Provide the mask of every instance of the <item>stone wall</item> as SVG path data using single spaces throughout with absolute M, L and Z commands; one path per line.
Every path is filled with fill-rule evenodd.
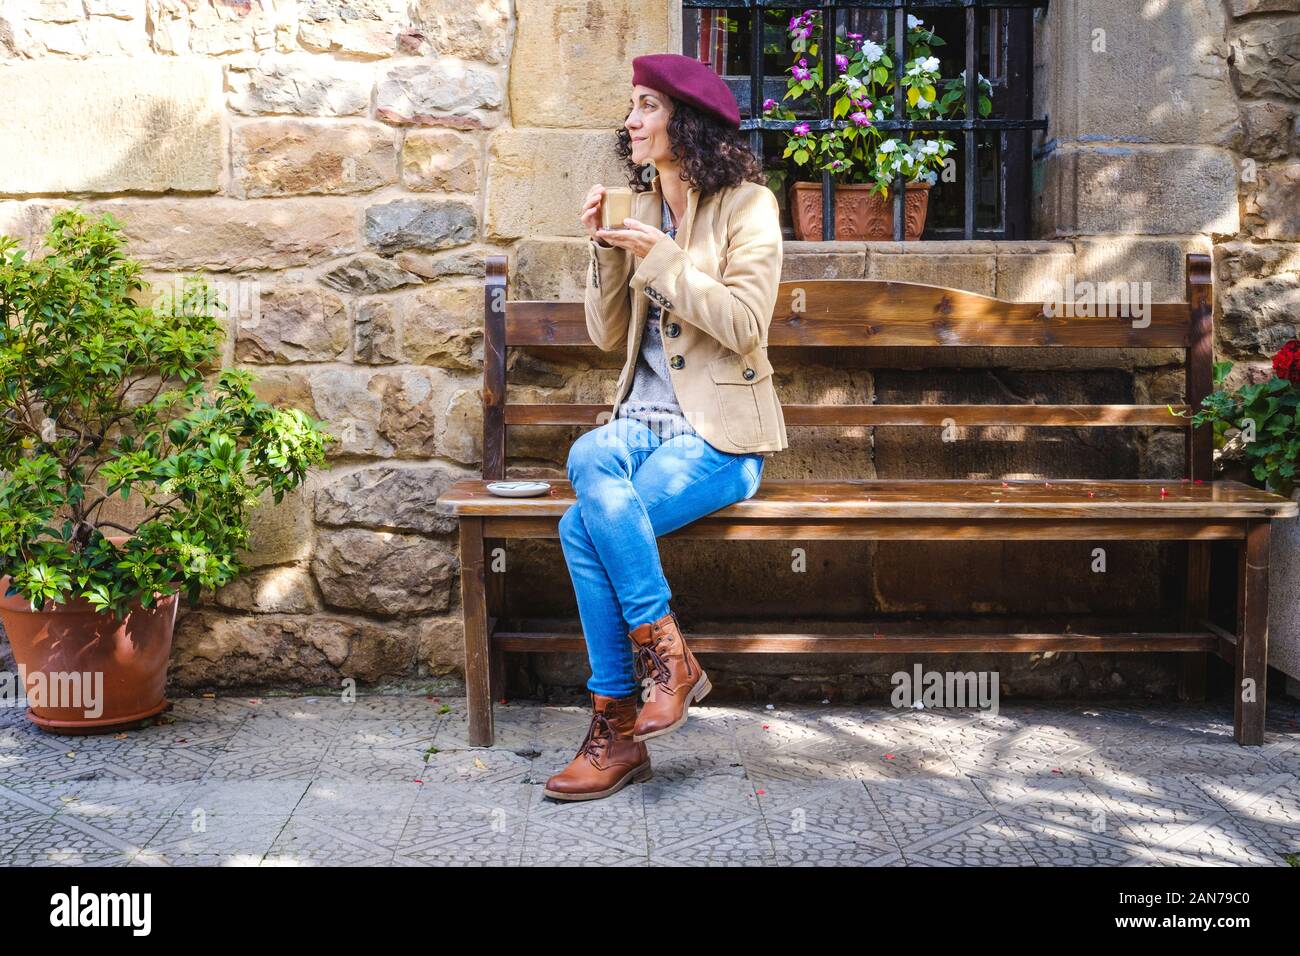
M 256 570 L 181 618 L 173 676 L 177 686 L 317 686 L 457 673 L 462 661 L 455 525 L 432 506 L 446 484 L 480 467 L 481 278 L 486 254 L 509 254 L 513 298 L 580 299 L 588 256 L 576 212 L 591 183 L 621 181 L 611 132 L 623 119 L 632 56 L 680 48 L 680 6 L 673 2 L 515 0 L 8 0 L 0 10 L 0 137 L 11 146 L 0 169 L 0 232 L 34 236 L 61 205 L 115 213 L 158 284 L 201 269 L 230 294 L 226 362 L 256 369 L 264 398 L 291 402 L 328 421 L 341 439 L 328 469 L 280 506 L 259 511 L 249 560 Z M 1265 352 L 1293 334 L 1300 277 L 1297 0 L 1203 0 L 1135 5 L 1125 0 L 1055 0 L 1039 24 L 1038 108 L 1052 119 L 1036 174 L 1034 243 L 786 243 L 785 278 L 866 277 L 928 282 L 1032 301 L 1055 279 L 1152 281 L 1155 300 L 1182 300 L 1186 251 L 1215 252 L 1220 353 L 1259 370 Z M 805 542 L 812 574 L 791 575 L 788 544 L 664 545 L 675 605 L 689 625 L 754 616 L 1013 615 L 1140 617 L 1165 595 L 1177 555 L 1150 545 L 1114 549 L 1121 572 L 1103 583 L 1085 573 L 1086 550 L 1069 546 Z M 1177 352 L 1065 353 L 1033 358 L 1008 349 L 856 356 L 774 355 L 784 401 L 1179 401 Z M 1182 475 L 1180 436 L 1157 430 L 966 429 L 950 444 L 928 429 L 791 429 L 792 448 L 768 462 L 767 476 Z M 1022 690 L 1168 689 L 1169 659 L 1073 655 L 997 661 Z M 722 661 L 731 689 L 825 696 L 843 674 L 845 693 L 870 692 L 897 662 L 781 659 Z M 511 400 L 609 401 L 619 358 L 595 353 L 562 359 L 537 349 L 513 356 Z M 577 612 L 556 543 L 511 544 L 508 614 L 574 624 Z M 511 434 L 511 474 L 562 475 L 571 429 L 534 428 Z M 511 690 L 582 686 L 584 660 L 514 660 Z

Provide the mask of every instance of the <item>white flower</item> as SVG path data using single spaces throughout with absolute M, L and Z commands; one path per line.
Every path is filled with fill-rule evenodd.
M 918 97 L 916 108 L 921 110 L 928 109 L 932 105 L 931 102 L 922 97 Z
M 940 62 L 937 57 L 931 56 L 921 61 L 921 68 L 926 72 L 934 73 L 938 71 L 940 64 Z
M 847 88 L 855 91 L 859 89 L 864 85 L 860 79 L 851 75 L 845 74 L 842 77 Z
M 885 117 L 882 109 L 877 109 L 875 113 L 875 119 L 878 121 L 884 121 Z
M 868 63 L 874 63 L 878 61 L 883 54 L 883 48 L 871 40 L 865 40 L 862 45 L 861 51 L 865 59 Z
M 913 15 L 909 14 L 907 17 L 907 21 L 908 29 L 915 29 L 923 26 L 923 21 Z
M 897 148 L 898 144 L 896 140 L 892 138 L 881 143 L 879 147 L 880 152 L 885 153 L 891 153 Z
M 919 151 L 921 154 L 930 155 L 936 154 L 939 150 L 939 142 L 932 140 L 927 140 L 919 144 Z
M 938 177 L 936 171 L 931 170 L 919 176 L 920 180 L 925 181 L 931 185 L 934 185 L 937 181 Z

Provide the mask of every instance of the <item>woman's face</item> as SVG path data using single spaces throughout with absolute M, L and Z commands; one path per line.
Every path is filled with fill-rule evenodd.
M 635 164 L 640 165 L 653 162 L 657 167 L 665 161 L 671 161 L 672 156 L 668 130 L 668 125 L 672 110 L 671 100 L 651 88 L 635 84 L 632 90 L 632 98 L 629 104 L 630 111 L 624 124 L 630 136 L 631 158 Z

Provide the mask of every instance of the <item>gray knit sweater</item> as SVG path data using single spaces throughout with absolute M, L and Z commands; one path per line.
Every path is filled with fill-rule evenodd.
M 662 441 L 679 434 L 694 434 L 695 430 L 682 413 L 671 379 L 660 328 L 660 307 L 651 301 L 647 315 L 631 389 L 617 411 L 618 417 L 632 418 L 646 424 Z M 672 225 L 670 208 L 664 199 L 662 211 L 662 230 L 671 236 L 675 236 L 675 229 Z

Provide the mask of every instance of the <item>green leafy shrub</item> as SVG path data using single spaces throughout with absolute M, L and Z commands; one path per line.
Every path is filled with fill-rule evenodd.
M 332 435 L 298 409 L 274 407 L 254 397 L 250 372 L 219 369 L 210 384 L 202 374 L 219 356 L 224 333 L 216 312 L 224 307 L 201 278 L 187 277 L 180 294 L 150 305 L 139 301 L 147 291 L 139 264 L 125 257 L 121 224 L 107 214 L 94 222 L 75 209 L 55 214 L 40 256 L 30 258 L 15 239 L 0 236 L 0 525 L 0 575 L 11 576 L 9 594 L 20 594 L 35 607 L 81 598 L 120 619 L 135 602 L 150 608 L 159 597 L 183 592 L 193 606 L 203 588 L 219 588 L 247 568 L 236 556 L 248 544 L 250 511 L 269 488 L 275 502 L 302 483 L 310 466 L 322 463 Z M 133 527 L 105 519 L 102 508 L 113 496 L 134 497 L 143 518 Z M 130 538 L 117 547 L 106 535 Z
M 1220 464 L 1238 459 L 1246 465 L 1255 479 L 1273 491 L 1288 496 L 1295 490 L 1297 465 L 1300 459 L 1300 342 L 1293 340 L 1284 345 L 1273 358 L 1274 376 L 1230 391 L 1221 387 L 1203 399 L 1202 408 L 1190 417 L 1194 426 L 1212 425 L 1220 452 Z M 1214 384 L 1220 387 L 1234 365 L 1230 361 L 1214 365 Z

